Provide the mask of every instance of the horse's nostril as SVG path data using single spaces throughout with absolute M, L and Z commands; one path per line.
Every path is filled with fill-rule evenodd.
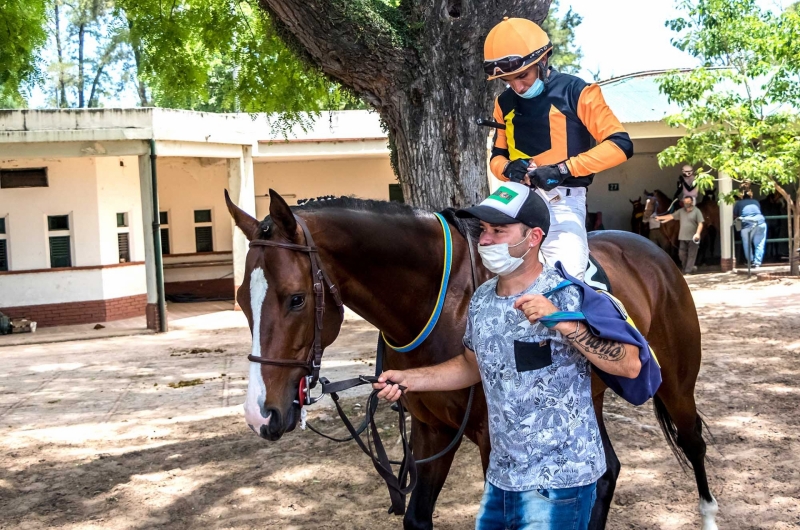
M 268 426 L 263 424 L 260 428 L 260 432 L 258 433 L 262 438 L 266 439 L 270 439 L 270 436 L 268 432 Z

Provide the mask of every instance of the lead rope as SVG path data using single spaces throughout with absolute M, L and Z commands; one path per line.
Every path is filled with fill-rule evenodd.
M 474 399 L 475 385 L 471 386 L 464 417 L 456 434 L 446 448 L 427 458 L 416 460 L 408 439 L 405 409 L 401 401 L 396 402 L 398 414 L 398 425 L 402 445 L 403 457 L 400 461 L 390 460 L 381 439 L 375 420 L 375 415 L 378 406 L 377 389 L 371 392 L 365 405 L 365 417 L 360 426 L 355 428 L 340 404 L 338 392 L 361 385 L 374 383 L 382 372 L 386 345 L 383 336 L 379 333 L 376 355 L 376 369 L 374 377 L 360 376 L 356 378 L 331 383 L 324 377 L 319 380 L 322 385 L 322 394 L 330 395 L 341 419 L 349 433 L 348 437 L 336 438 L 323 433 L 306 421 L 306 408 L 301 406 L 301 429 L 307 427 L 318 435 L 337 443 L 341 443 L 355 440 L 360 449 L 371 459 L 376 470 L 386 483 L 389 490 L 391 505 L 389 512 L 399 516 L 405 513 L 405 498 L 416 486 L 418 465 L 432 462 L 449 453 L 461 440 L 469 420 Z M 478 282 L 475 256 L 469 231 L 463 224 L 458 224 L 465 237 L 469 252 L 473 292 L 476 288 Z M 392 465 L 400 465 L 399 473 L 395 476 Z M 366 444 L 360 437 L 367 429 Z

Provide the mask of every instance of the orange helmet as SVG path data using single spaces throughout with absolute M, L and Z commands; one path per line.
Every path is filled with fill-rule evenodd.
M 541 61 L 552 49 L 552 45 L 548 36 L 535 22 L 526 19 L 504 17 L 504 19 L 491 30 L 487 36 L 484 45 L 484 69 L 488 76 L 488 81 L 502 76 L 520 72 Z

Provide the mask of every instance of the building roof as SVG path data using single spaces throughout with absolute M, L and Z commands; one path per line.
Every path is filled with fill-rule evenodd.
M 658 122 L 670 115 L 678 113 L 680 109 L 678 105 L 669 101 L 666 95 L 660 93 L 656 78 L 668 72 L 664 70 L 657 70 L 630 74 L 599 82 L 605 99 L 609 106 L 622 123 Z

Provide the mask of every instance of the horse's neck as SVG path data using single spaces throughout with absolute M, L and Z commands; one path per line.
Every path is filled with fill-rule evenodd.
M 366 212 L 351 212 L 331 209 L 319 211 L 308 217 L 308 223 L 320 252 L 321 261 L 334 282 L 338 284 L 345 305 L 382 331 L 389 337 L 399 342 L 413 339 L 422 328 L 430 315 L 425 313 L 432 307 L 440 285 L 443 263 L 442 231 L 439 223 L 434 217 L 407 215 L 388 215 Z

